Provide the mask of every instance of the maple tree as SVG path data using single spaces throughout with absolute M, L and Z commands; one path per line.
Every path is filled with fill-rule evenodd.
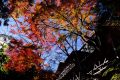
M 73 41 L 77 41 L 78 37 L 81 37 L 83 42 L 86 42 L 93 33 L 94 35 L 94 29 L 91 29 L 96 25 L 95 22 L 96 14 L 93 9 L 95 8 L 96 4 L 96 0 L 63 0 L 45 0 L 39 1 L 41 0 L 36 0 L 34 4 L 34 1 L 32 0 L 8 0 L 7 4 L 3 5 L 6 6 L 9 12 L 7 15 L 8 17 L 12 17 L 14 20 L 16 24 L 12 26 L 11 25 L 9 26 L 11 29 L 11 33 L 16 34 L 24 34 L 27 38 L 31 40 L 32 44 L 37 46 L 37 50 L 39 55 L 47 51 L 51 50 L 54 45 L 58 45 L 58 47 L 65 49 L 66 49 L 64 42 L 67 42 L 68 45 L 73 48 L 73 47 L 67 39 L 69 37 L 73 39 Z M 15 43 L 16 45 L 14 50 L 10 51 L 11 48 L 10 47 L 7 53 L 13 53 L 9 55 L 14 56 L 15 54 L 18 59 L 19 59 L 22 54 L 28 54 L 24 52 L 26 51 L 30 51 L 31 54 L 33 51 L 33 50 L 21 48 L 22 47 L 23 47 L 22 45 Z M 23 17 L 23 20 L 21 21 L 17 18 L 21 18 L 19 17 Z M 18 30 L 15 30 L 11 28 L 18 28 Z M 14 62 L 14 57 L 12 57 L 13 59 Z M 21 54 L 16 54 L 19 53 Z
M 4 13 L 1 14 L 4 19 L 5 26 L 8 26 L 8 19 L 10 17 L 12 17 L 15 22 L 15 25 L 9 25 L 9 26 L 11 29 L 11 31 L 10 32 L 14 34 L 22 34 L 32 41 L 30 42 L 32 43 L 27 43 L 29 44 L 37 46 L 33 48 L 24 48 L 23 43 L 15 40 L 15 41 L 12 42 L 10 43 L 15 45 L 8 45 L 10 46 L 6 53 L 12 58 L 6 66 L 7 68 L 12 69 L 14 66 L 14 69 L 20 71 L 24 71 L 29 65 L 27 64 L 32 62 L 29 60 L 29 56 L 31 57 L 35 57 L 35 54 L 39 55 L 48 51 L 49 51 L 56 45 L 64 52 L 68 51 L 67 50 L 65 42 L 74 50 L 77 50 L 76 48 L 74 49 L 73 45 L 70 43 L 68 38 L 72 39 L 74 42 L 78 40 L 78 37 L 81 37 L 83 42 L 86 42 L 93 33 L 94 35 L 94 29 L 93 29 L 96 24 L 95 23 L 96 14 L 93 9 L 95 8 L 96 4 L 96 0 L 51 0 L 35 0 L 35 2 L 32 0 L 8 0 L 6 4 L 5 4 L 1 1 L 0 11 Z M 24 69 L 20 68 L 20 66 L 16 66 L 19 64 L 13 64 L 10 68 L 9 66 L 15 61 L 15 62 L 18 61 L 24 65 L 22 65 Z M 24 60 L 25 62 L 28 57 L 28 62 L 29 63 L 24 64 Z M 23 19 L 22 21 L 17 18 L 23 17 Z M 12 28 L 18 28 L 18 30 L 14 29 Z M 36 52 L 34 52 L 34 49 L 36 49 Z M 32 61 L 34 62 L 33 58 Z M 20 60 L 22 59 L 23 61 Z
M 4 5 L 4 7 L 1 7 L 0 5 L 0 11 L 1 11 L 5 12 L 2 15 L 2 16 L 5 20 L 4 24 L 7 26 L 9 25 L 6 23 L 10 20 L 6 19 L 11 16 L 14 20 L 16 24 L 12 26 L 13 25 L 8 26 L 11 28 L 11 30 L 10 32 L 14 34 L 22 34 L 32 41 L 27 46 L 22 44 L 24 44 L 24 43 L 14 40 L 10 46 L 8 50 L 6 51 L 7 55 L 9 55 L 11 59 L 8 63 L 4 65 L 6 69 L 10 70 L 14 70 L 19 72 L 23 72 L 34 66 L 39 70 L 41 70 L 40 65 L 42 61 L 42 60 L 39 55 L 48 51 L 49 51 L 56 45 L 65 53 L 68 55 L 69 55 L 67 51 L 68 47 L 66 47 L 66 43 L 69 47 L 71 47 L 74 52 L 75 50 L 76 52 L 77 48 L 73 46 L 73 45 L 75 41 L 75 46 L 77 46 L 77 41 L 79 36 L 81 38 L 81 42 L 82 41 L 86 43 L 95 32 L 94 31 L 96 24 L 96 17 L 97 15 L 95 11 L 94 10 L 96 6 L 96 0 L 35 0 L 35 3 L 34 0 L 8 0 L 8 3 L 5 5 L 0 3 L 2 5 Z M 23 17 L 23 19 L 22 21 L 17 18 Z M 12 29 L 12 28 L 18 28 L 18 30 Z M 72 42 L 70 42 L 70 39 L 72 39 Z M 40 77 L 36 77 L 34 78 L 38 78 Z M 118 9 L 117 7 L 116 11 Z M 36 46 L 31 46 L 34 45 Z
M 18 27 L 19 31 L 11 30 L 12 33 L 17 34 L 21 33 L 23 34 L 35 44 L 37 45 L 41 45 L 41 52 L 48 51 L 56 44 L 63 48 L 65 44 L 61 42 L 67 41 L 66 40 L 66 38 L 70 37 L 74 40 L 77 40 L 77 36 L 78 38 L 79 36 L 82 38 L 83 42 L 86 42 L 93 33 L 94 35 L 94 29 L 93 29 L 96 24 L 95 23 L 96 14 L 93 9 L 95 8 L 96 4 L 96 0 L 64 0 L 66 1 L 60 0 L 44 0 L 42 1 L 38 0 L 34 1 L 36 2 L 35 4 L 33 0 L 8 0 L 8 5 L 10 12 L 11 10 L 10 16 L 15 20 L 16 24 L 14 27 Z M 20 20 L 16 19 L 20 17 L 24 17 L 24 21 L 18 21 Z M 64 33 L 61 33 L 62 32 Z
M 7 54 L 5 55 L 9 56 L 9 58 L 8 62 L 7 62 L 3 65 L 6 70 L 13 70 L 19 72 L 24 72 L 30 69 L 34 66 L 35 66 L 36 70 L 40 71 L 41 70 L 41 66 L 40 66 L 43 61 L 37 53 L 37 51 L 35 51 L 35 46 L 29 44 L 25 44 L 25 45 L 22 43 L 23 42 L 15 39 L 12 39 L 9 45 L 7 46 L 9 46 L 8 49 L 7 48 L 4 54 Z
M 51 50 L 54 46 L 55 45 L 57 45 L 62 51 L 68 55 L 66 44 L 70 47 L 75 51 L 77 48 L 74 49 L 73 44 L 74 41 L 76 46 L 78 44 L 77 43 L 78 37 L 81 37 L 83 42 L 87 42 L 88 39 L 95 33 L 94 31 L 96 16 L 97 15 L 94 11 L 94 9 L 96 5 L 96 0 L 50 0 L 45 0 L 39 1 L 41 0 L 35 0 L 35 4 L 33 0 L 8 0 L 7 3 L 8 4 L 1 4 L 6 7 L 7 10 L 3 12 L 5 12 L 7 17 L 5 17 L 5 21 L 6 27 L 8 24 L 8 17 L 12 17 L 15 22 L 15 25 L 10 25 L 11 30 L 10 32 L 14 34 L 22 34 L 32 41 L 30 42 L 32 43 L 27 43 L 29 44 L 37 46 L 34 48 L 24 48 L 23 43 L 18 41 L 12 42 L 11 43 L 15 45 L 14 48 L 10 47 L 9 48 L 7 52 L 8 55 L 8 52 L 10 57 L 11 55 L 11 60 L 4 66 L 9 69 L 13 69 L 17 71 L 23 71 L 30 67 L 32 65 L 29 63 L 34 63 L 34 59 L 29 59 L 29 57 L 35 57 L 36 52 L 38 54 L 36 55 L 41 55 L 41 54 Z M 22 67 L 21 69 L 19 63 L 18 64 L 14 64 L 15 61 L 20 61 L 21 64 L 24 64 L 21 66 L 24 66 L 22 70 Z M 26 59 L 28 59 L 28 63 L 25 64 L 24 61 L 26 61 Z M 22 21 L 17 18 L 23 17 L 23 19 Z M 72 40 L 72 45 L 68 40 L 72 39 Z M 36 47 L 36 51 L 35 53 L 34 50 Z M 5 8 L 1 8 L 2 11 Z M 13 28 L 18 28 L 18 30 L 17 30 Z M 39 59 L 41 59 L 40 56 L 39 57 Z M 12 63 L 13 63 L 13 65 L 11 65 Z M 21 60 L 22 58 L 22 62 Z

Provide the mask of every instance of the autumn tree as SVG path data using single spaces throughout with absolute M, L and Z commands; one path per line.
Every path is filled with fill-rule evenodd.
M 69 50 L 75 51 L 79 49 L 78 47 L 78 43 L 79 45 L 81 40 L 83 43 L 87 43 L 87 42 L 91 36 L 95 33 L 94 30 L 96 23 L 96 19 L 95 19 L 97 14 L 96 13 L 94 10 L 96 5 L 96 0 L 40 0 L 34 0 L 36 1 L 30 0 L 7 0 L 7 3 L 2 2 L 0 10 L 1 10 L 2 16 L 6 15 L 6 17 L 2 17 L 4 20 L 5 26 L 8 26 L 8 18 L 13 18 L 15 25 L 10 24 L 9 26 L 11 30 L 10 32 L 14 34 L 21 34 L 28 38 L 29 39 L 31 44 L 34 45 L 35 45 L 39 55 L 40 55 L 43 53 L 49 52 L 53 47 L 59 48 L 62 52 L 57 52 L 57 51 L 55 52 L 60 53 L 64 52 L 68 57 L 69 55 Z M 28 43 L 29 43 L 25 38 L 23 39 L 24 38 L 20 36 L 22 40 L 24 40 Z M 18 19 L 22 17 L 24 19 L 20 20 Z M 18 46 L 18 50 L 20 46 L 21 47 L 21 45 Z M 14 49 L 13 49 L 13 50 L 17 51 Z M 21 48 L 20 50 L 21 53 Z M 19 51 L 15 52 L 16 53 Z
M 4 64 L 5 69 L 8 70 L 12 70 L 18 72 L 24 72 L 28 70 L 34 66 L 35 66 L 35 69 L 39 71 L 38 72 L 41 70 L 41 66 L 40 66 L 43 61 L 37 53 L 37 52 L 34 45 L 29 44 L 25 44 L 25 45 L 22 43 L 23 42 L 15 39 L 12 39 L 9 45 L 7 46 L 9 46 L 7 50 L 5 52 L 6 55 L 9 56 L 10 59 L 9 60 L 6 64 Z
M 33 44 L 35 44 L 41 46 L 41 52 L 48 51 L 55 45 L 56 45 L 62 49 L 66 53 L 65 48 L 66 50 L 69 46 L 73 50 L 77 50 L 77 46 L 76 47 L 72 47 L 74 46 L 71 44 L 77 45 L 77 44 L 78 37 L 82 38 L 81 40 L 84 42 L 86 42 L 94 33 L 95 22 L 96 14 L 94 11 L 94 9 L 96 5 L 96 1 L 94 0 L 65 0 L 67 1 L 59 0 L 45 0 L 41 1 L 37 0 L 35 2 L 31 0 L 8 0 L 8 4 L 6 6 L 10 8 L 8 9 L 12 12 L 8 15 L 11 17 L 15 20 L 16 24 L 17 25 L 13 26 L 18 28 L 18 31 L 14 30 L 10 31 L 13 32 L 15 34 L 20 34 L 18 33 L 24 34 L 27 38 L 31 40 Z M 23 21 L 18 21 L 20 20 L 16 19 L 20 17 L 24 17 Z M 69 42 L 70 38 L 72 41 L 72 43 Z M 67 48 L 65 45 L 65 44 L 69 45 Z M 22 7 L 23 6 L 25 7 Z
M 15 25 L 10 25 L 11 31 L 11 33 L 16 34 L 22 34 L 32 41 L 30 43 L 35 46 L 38 55 L 42 55 L 41 54 L 49 51 L 55 46 L 60 49 L 68 56 L 69 56 L 69 52 L 68 49 L 71 49 L 72 51 L 76 51 L 78 50 L 77 46 L 78 42 L 78 40 L 80 40 L 84 43 L 89 43 L 87 42 L 90 38 L 95 32 L 94 30 L 96 25 L 96 19 L 97 13 L 95 12 L 97 1 L 95 0 L 35 0 L 35 2 L 32 0 L 8 0 L 7 4 L 0 4 L 5 6 L 9 12 L 4 12 L 7 13 L 7 17 L 5 18 L 6 22 L 8 22 L 7 18 L 10 17 L 11 17 L 14 19 L 15 23 Z M 8 52 L 15 53 L 16 56 L 17 54 L 17 58 L 21 60 L 21 56 L 20 58 L 19 56 L 27 54 L 27 59 L 29 60 L 28 56 L 29 56 L 29 53 L 32 53 L 36 54 L 33 48 L 24 48 L 24 46 L 20 46 L 21 42 L 20 41 L 19 46 L 16 41 L 15 44 L 18 46 L 14 46 L 20 50 L 18 51 L 17 49 L 13 49 L 12 52 L 8 50 Z M 20 17 L 23 17 L 23 20 L 19 20 Z M 14 62 L 16 58 L 12 57 L 13 59 Z M 18 28 L 18 30 L 12 29 L 14 28 Z M 3 7 L 1 7 L 1 10 L 3 10 Z M 19 52 L 20 54 L 18 55 L 17 53 Z M 26 64 L 27 66 L 28 68 L 28 64 Z M 25 68 L 21 70 L 25 70 Z M 23 56 L 22 59 L 24 60 Z M 19 70 L 19 66 L 18 69 L 16 70 Z M 25 52 L 30 52 L 28 53 Z

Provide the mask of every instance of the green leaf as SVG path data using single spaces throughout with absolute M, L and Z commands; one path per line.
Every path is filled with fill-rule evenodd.
M 120 74 L 114 74 L 111 79 L 112 80 L 120 80 Z

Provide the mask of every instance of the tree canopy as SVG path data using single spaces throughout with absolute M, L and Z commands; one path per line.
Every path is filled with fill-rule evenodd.
M 44 60 L 41 57 L 42 54 L 46 54 L 50 52 L 50 51 L 54 49 L 55 50 L 59 49 L 60 50 L 67 55 L 68 57 L 70 53 L 69 50 L 75 51 L 79 50 L 78 45 L 78 44 L 83 43 L 81 44 L 90 43 L 96 46 L 97 44 L 93 41 L 89 41 L 91 38 L 96 32 L 96 26 L 105 22 L 105 20 L 109 18 L 112 15 L 108 9 L 103 8 L 102 4 L 98 3 L 100 2 L 96 0 L 0 0 L 0 17 L 5 21 L 0 20 L 0 25 L 8 26 L 10 28 L 10 32 L 8 33 L 12 33 L 14 35 L 19 34 L 17 35 L 22 35 L 26 38 L 21 37 L 20 39 L 11 39 L 7 49 L 4 52 L 5 55 L 9 56 L 9 58 L 8 62 L 4 63 L 4 69 L 9 70 L 11 70 L 19 72 L 25 72 L 28 70 L 33 69 L 33 66 L 38 72 L 42 70 L 44 63 L 43 65 Z M 14 24 L 9 24 L 10 19 L 14 19 Z M 119 9 L 117 8 L 116 8 L 111 11 L 116 11 Z M 99 1 L 105 3 L 106 5 L 106 2 L 102 0 Z M 94 47 L 97 48 L 99 51 L 99 47 Z M 49 66 L 48 64 L 44 66 Z M 58 54 L 60 53 L 62 52 L 58 52 Z M 108 7 L 109 9 L 109 4 Z

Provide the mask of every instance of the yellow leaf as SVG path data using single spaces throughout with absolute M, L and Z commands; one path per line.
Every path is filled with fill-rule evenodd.
M 38 4 L 36 4 L 35 9 L 37 11 L 39 11 L 40 10 L 42 6 Z

